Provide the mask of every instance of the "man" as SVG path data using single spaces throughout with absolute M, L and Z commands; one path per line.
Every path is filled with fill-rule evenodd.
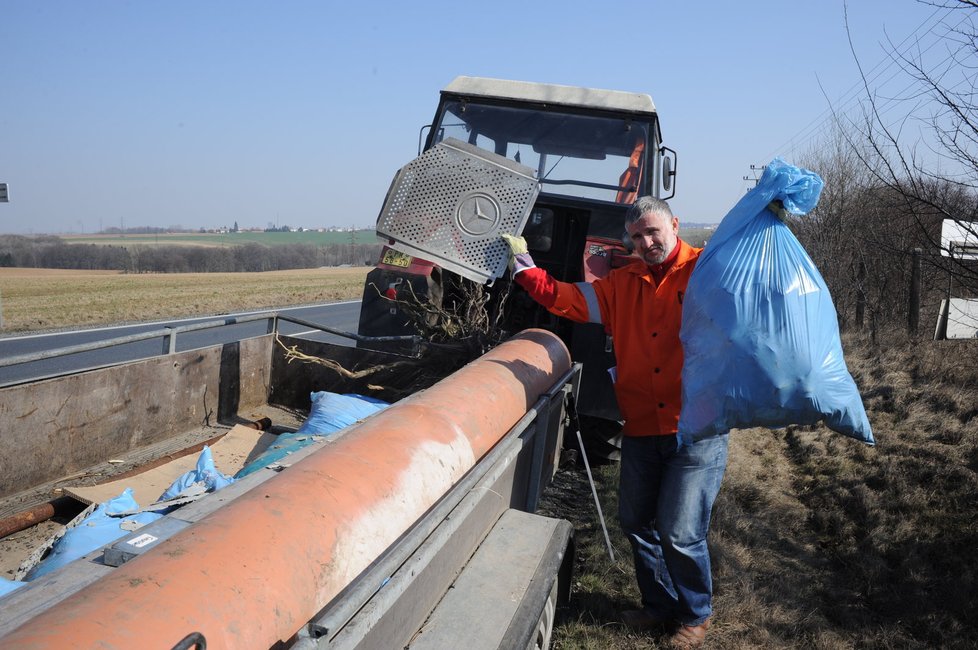
M 710 626 L 712 586 L 707 536 L 713 502 L 719 490 L 727 458 L 727 435 L 723 435 L 680 447 L 677 443 L 683 354 L 679 336 L 684 292 L 701 250 L 678 239 L 678 220 L 664 201 L 648 196 L 637 199 L 626 214 L 625 227 L 636 254 L 645 264 L 629 264 L 592 283 L 562 283 L 534 265 L 521 238 L 503 235 L 512 250 L 513 279 L 550 312 L 578 322 L 601 322 L 613 337 L 616 361 L 616 395 L 624 422 L 619 487 L 619 521 L 632 546 L 637 580 L 642 597 L 642 608 L 621 613 L 623 623 L 633 629 L 644 632 L 673 626 L 670 643 L 675 649 L 700 647 Z

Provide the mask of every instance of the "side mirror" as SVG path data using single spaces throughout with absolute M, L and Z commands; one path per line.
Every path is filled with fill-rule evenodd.
M 420 156 L 422 152 L 425 139 L 425 135 L 426 131 L 430 131 L 433 126 L 429 124 L 424 126 L 419 130 L 418 149 L 417 155 Z
M 674 197 L 675 193 L 675 182 L 676 170 L 678 159 L 676 152 L 668 147 L 662 146 L 659 150 L 659 154 L 661 158 L 661 188 L 670 195 L 659 198 L 668 199 Z

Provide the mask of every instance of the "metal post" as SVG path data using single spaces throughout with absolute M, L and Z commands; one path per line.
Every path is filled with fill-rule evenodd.
M 545 482 L 542 477 L 549 425 L 552 416 L 550 399 L 547 397 L 532 427 L 533 434 L 533 450 L 531 460 L 531 470 L 529 475 L 525 508 L 527 512 L 536 512 L 542 487 Z
M 912 252 L 912 262 L 910 292 L 908 310 L 908 333 L 911 335 L 916 335 L 918 331 L 919 321 L 921 282 L 921 258 L 922 250 L 919 248 L 914 248 Z
M 163 349 L 162 354 L 168 355 L 176 353 L 176 344 L 177 332 L 172 327 L 165 327 L 164 330 L 166 332 L 163 337 Z

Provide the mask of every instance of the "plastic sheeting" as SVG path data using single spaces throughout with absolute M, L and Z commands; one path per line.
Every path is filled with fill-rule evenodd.
M 823 182 L 815 173 L 775 160 L 769 164 L 757 185 L 726 215 L 697 262 L 684 299 L 681 338 L 685 357 L 682 375 L 682 407 L 679 424 L 680 439 L 687 443 L 741 428 L 761 426 L 772 428 L 823 421 L 829 428 L 869 444 L 875 443 L 860 395 L 845 364 L 835 309 L 823 278 L 793 233 L 768 206 L 778 200 L 789 214 L 802 215 L 816 206 Z
M 25 582 L 17 580 L 11 580 L 6 578 L 0 577 L 0 598 L 26 584 Z
M 310 393 L 312 403 L 309 416 L 296 432 L 281 434 L 275 442 L 266 451 L 235 474 L 234 478 L 239 479 L 280 460 L 286 456 L 307 446 L 319 438 L 328 436 L 369 416 L 387 407 L 388 403 L 378 399 L 355 394 L 339 394 L 326 391 Z
M 326 391 L 316 392 L 310 394 L 312 404 L 309 416 L 295 433 L 306 434 L 327 435 L 345 427 L 353 424 L 387 407 L 388 403 L 378 399 L 353 393 L 345 394 L 339 394 Z
M 216 468 L 210 448 L 205 445 L 199 456 L 195 469 L 185 473 L 174 481 L 167 490 L 163 492 L 157 501 L 164 501 L 177 498 L 186 490 L 196 484 L 202 484 L 207 492 L 213 492 L 223 488 L 232 483 L 233 479 L 223 474 Z
M 98 506 L 95 510 L 75 526 L 66 530 L 63 536 L 56 541 L 49 555 L 30 571 L 25 578 L 29 581 L 36 579 L 126 535 L 135 528 L 125 528 L 123 524 L 147 524 L 160 518 L 160 514 L 149 512 L 127 515 L 140 508 L 132 495 L 132 490 L 127 488 L 122 494 Z

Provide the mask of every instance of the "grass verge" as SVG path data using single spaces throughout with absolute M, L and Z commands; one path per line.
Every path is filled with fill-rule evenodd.
M 713 563 L 715 617 L 708 639 L 710 648 L 973 648 L 978 630 L 977 567 L 973 558 L 978 541 L 978 522 L 974 515 L 978 500 L 978 346 L 972 341 L 912 341 L 898 337 L 877 347 L 846 337 L 848 367 L 859 385 L 878 443 L 873 449 L 819 426 L 743 430 L 732 432 L 728 467 L 714 511 L 710 544 Z M 615 523 L 617 464 L 600 467 L 594 472 L 618 560 L 610 562 L 583 470 L 575 465 L 562 468 L 545 501 L 546 514 L 568 518 L 575 525 L 578 548 L 571 604 L 560 612 L 554 638 L 555 648 L 665 648 L 665 639 L 631 633 L 616 622 L 618 610 L 638 605 L 629 546 Z

